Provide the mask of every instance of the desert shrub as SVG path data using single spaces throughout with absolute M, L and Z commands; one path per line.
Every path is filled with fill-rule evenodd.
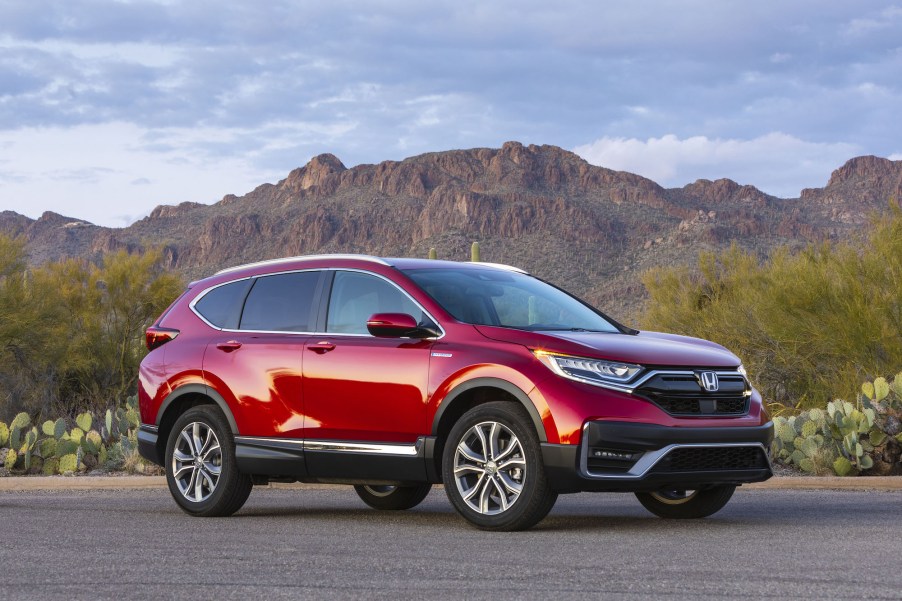
M 83 260 L 70 259 L 35 268 L 27 268 L 23 241 L 0 235 L 0 420 L 24 411 L 38 418 L 43 415 L 74 415 L 77 408 L 101 411 L 110 398 L 119 398 L 135 392 L 138 364 L 146 351 L 143 345 L 143 329 L 184 289 L 180 277 L 164 270 L 160 251 L 132 254 L 123 251 L 106 255 L 99 265 Z
M 902 208 L 893 205 L 888 214 L 876 219 L 861 239 L 845 243 L 813 245 L 795 255 L 783 247 L 764 260 L 735 246 L 722 254 L 701 253 L 697 267 L 659 268 L 645 273 L 643 280 L 651 298 L 641 321 L 646 329 L 670 331 L 714 340 L 737 353 L 767 400 L 799 407 L 824 407 L 828 399 L 856 394 L 850 383 L 892 373 L 902 360 Z

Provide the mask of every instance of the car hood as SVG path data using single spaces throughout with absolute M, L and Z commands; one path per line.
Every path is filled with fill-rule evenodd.
M 489 339 L 523 345 L 529 348 L 572 355 L 612 360 L 649 366 L 672 367 L 737 367 L 741 362 L 734 354 L 718 344 L 698 338 L 663 333 L 642 331 L 635 334 L 556 331 L 533 332 L 508 328 L 478 325 L 474 328 Z

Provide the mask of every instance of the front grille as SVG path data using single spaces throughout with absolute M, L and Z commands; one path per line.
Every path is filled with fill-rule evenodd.
M 704 398 L 695 398 L 655 395 L 649 399 L 667 412 L 674 415 L 743 415 L 748 411 L 747 398 L 714 397 Z
M 755 445 L 747 447 L 684 447 L 673 450 L 657 463 L 654 468 L 653 472 L 678 472 L 763 469 L 768 467 L 768 462 L 763 450 Z
M 671 374 L 661 373 L 650 379 L 636 390 L 637 394 L 654 403 L 667 413 L 677 416 L 703 416 L 707 415 L 718 416 L 743 415 L 748 412 L 750 388 L 741 374 L 719 374 L 719 391 L 712 393 L 705 392 L 694 375 Z

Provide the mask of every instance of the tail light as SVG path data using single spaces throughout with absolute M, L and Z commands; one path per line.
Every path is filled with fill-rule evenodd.
M 179 334 L 179 330 L 152 326 L 146 329 L 145 334 L 145 341 L 147 349 L 151 351 L 174 339 Z

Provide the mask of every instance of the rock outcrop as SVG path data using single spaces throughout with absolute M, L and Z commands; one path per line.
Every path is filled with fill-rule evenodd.
M 820 239 L 844 238 L 860 228 L 871 213 L 885 209 L 890 198 L 902 196 L 902 162 L 872 157 L 857 157 L 834 172 L 825 188 L 803 190 L 799 199 L 779 199 L 727 179 L 699 180 L 682 188 L 668 189 L 637 175 L 591 165 L 576 155 L 556 147 L 506 143 L 499 149 L 475 149 L 430 153 L 398 161 L 348 168 L 333 154 L 320 154 L 276 184 L 263 184 L 244 196 L 228 195 L 214 205 L 189 203 L 155 208 L 149 216 L 122 230 L 103 228 L 48 212 L 35 221 L 8 211 L 0 213 L 0 231 L 25 237 L 33 263 L 75 255 L 96 259 L 104 252 L 162 246 L 170 265 L 194 278 L 232 264 L 286 255 L 328 252 L 363 252 L 387 256 L 422 255 L 435 246 L 440 257 L 466 259 L 471 241 L 480 240 L 484 259 L 518 264 L 620 314 L 628 314 L 642 302 L 639 273 L 650 266 L 693 262 L 699 250 L 725 247 L 733 242 L 764 254 L 779 243 L 796 247 Z

